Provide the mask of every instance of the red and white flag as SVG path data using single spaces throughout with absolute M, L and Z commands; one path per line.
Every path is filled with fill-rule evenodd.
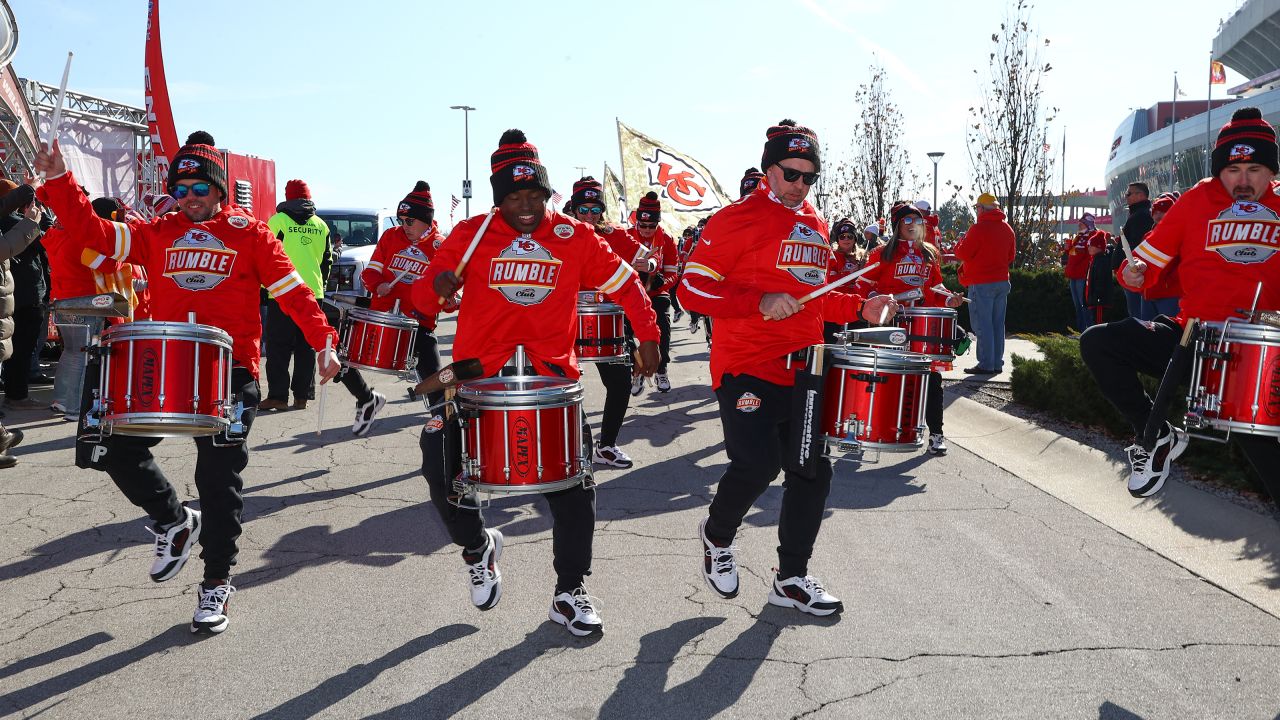
M 151 146 L 156 162 L 158 177 L 163 178 L 167 176 L 169 161 L 180 148 L 177 136 L 164 72 L 159 20 L 159 0 L 149 0 L 144 59 L 144 81 L 146 114 Z
M 558 210 L 563 200 L 563 196 L 557 191 L 553 191 L 551 202 L 554 210 Z
M 452 224 L 453 216 L 461 202 L 457 196 L 451 195 L 450 219 Z

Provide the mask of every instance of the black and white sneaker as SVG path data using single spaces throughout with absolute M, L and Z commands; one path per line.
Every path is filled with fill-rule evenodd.
M 203 583 L 198 586 L 198 604 L 190 627 L 191 633 L 198 633 L 202 632 L 216 634 L 223 632 L 227 627 L 229 622 L 227 612 L 230 597 L 236 590 L 228 582 L 224 582 L 211 588 L 206 588 Z
M 199 538 L 202 524 L 200 511 L 192 510 L 183 504 L 182 509 L 184 515 L 182 520 L 166 528 L 156 527 L 145 528 L 155 536 L 155 559 L 150 570 L 150 576 L 153 581 L 159 583 L 172 578 L 182 569 L 189 557 L 192 548 Z
M 1148 453 L 1140 444 L 1136 443 L 1126 448 L 1131 466 L 1131 472 L 1128 482 L 1128 489 L 1131 495 L 1138 498 L 1149 497 L 1160 491 L 1170 472 L 1172 462 L 1183 453 L 1189 442 L 1189 437 L 1186 432 L 1166 422 L 1164 434 L 1158 439 L 1152 451 Z
M 658 392 L 663 393 L 669 392 L 672 387 L 668 375 L 665 373 L 657 373 L 654 377 L 655 386 Z
M 631 385 L 631 396 L 639 396 L 644 390 L 646 379 L 643 375 L 638 375 L 633 378 Z
M 477 554 L 464 551 L 463 558 L 468 565 L 466 569 L 470 577 L 471 591 L 471 599 L 474 605 L 482 611 L 491 609 L 498 603 L 502 595 L 501 572 L 498 566 L 503 546 L 503 536 L 501 532 L 493 529 L 485 529 L 488 541 L 484 550 Z
M 375 390 L 368 401 L 357 405 L 352 431 L 357 436 L 365 436 L 372 427 L 375 420 L 386 404 L 386 397 Z
M 940 433 L 929 435 L 928 450 L 930 454 L 939 456 L 947 454 L 948 448 L 944 436 Z
M 582 585 L 570 592 L 560 592 L 554 596 L 549 613 L 550 620 L 565 627 L 575 636 L 582 637 L 602 634 L 603 630 L 602 622 L 596 610 L 594 603 L 595 598 L 591 597 Z
M 806 613 L 821 616 L 825 616 L 844 611 L 842 601 L 827 593 L 819 580 L 812 576 L 795 576 L 781 580 L 775 574 L 768 599 L 770 604 L 782 607 L 791 607 Z
M 593 455 L 593 462 L 596 464 L 603 464 L 620 468 L 631 468 L 634 464 L 632 459 L 624 452 L 616 446 L 603 446 L 597 448 Z
M 739 591 L 739 579 L 736 560 L 737 547 L 731 544 L 726 546 L 718 545 L 706 535 L 704 530 L 709 518 L 704 518 L 699 525 L 699 535 L 704 548 L 703 559 L 703 574 L 710 587 L 723 598 L 735 598 Z

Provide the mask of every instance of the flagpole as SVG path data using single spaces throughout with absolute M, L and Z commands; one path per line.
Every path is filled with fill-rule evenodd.
M 1210 61 L 1208 91 L 1206 103 L 1206 124 L 1203 177 L 1208 177 L 1210 174 L 1211 164 L 1210 160 L 1211 146 L 1211 130 L 1212 90 L 1214 77 L 1213 54 L 1211 49 L 1210 54 Z
M 626 166 L 623 151 L 620 120 L 615 115 L 615 123 L 617 131 L 619 158 L 619 171 L 622 175 L 618 178 L 623 187 L 622 197 L 620 197 L 620 223 L 625 224 L 628 215 L 625 195 L 627 191 L 626 184 Z
M 1174 76 L 1174 87 L 1172 107 L 1172 113 L 1170 126 L 1171 132 L 1171 142 L 1170 147 L 1171 151 L 1170 164 L 1170 185 L 1167 191 L 1172 191 L 1176 190 L 1176 128 L 1177 116 L 1176 112 L 1177 106 L 1178 85 L 1177 74 L 1175 71 Z

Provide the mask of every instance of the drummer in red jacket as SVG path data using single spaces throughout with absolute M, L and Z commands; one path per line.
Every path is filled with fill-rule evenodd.
M 657 194 L 651 191 L 641 198 L 637 207 L 635 225 L 626 231 L 638 249 L 640 257 L 634 267 L 639 273 L 653 306 L 661 333 L 660 348 L 660 362 L 653 378 L 655 388 L 660 392 L 670 392 L 671 386 L 667 371 L 670 360 L 670 347 L 671 325 L 669 291 L 675 284 L 679 267 L 679 261 L 675 243 L 661 226 L 661 206 Z M 638 375 L 632 379 L 631 395 L 639 395 L 643 390 L 646 378 Z M 639 262 L 643 262 L 647 265 L 642 271 Z
M 520 130 L 507 130 L 491 160 L 495 208 L 489 224 L 459 278 L 454 272 L 485 220 L 481 215 L 461 222 L 440 247 L 426 275 L 412 288 L 416 304 L 424 308 L 464 288 L 453 349 L 453 359 L 479 359 L 485 376 L 498 375 L 512 358 L 518 345 L 524 345 L 532 370 L 541 375 L 578 379 L 580 373 L 575 355 L 577 294 L 583 286 L 598 288 L 623 308 L 640 342 L 635 370 L 648 376 L 657 367 L 659 334 L 652 308 L 630 264 L 612 252 L 592 228 L 547 208 L 552 189 L 536 149 Z M 446 422 L 458 421 L 432 418 L 422 433 L 423 469 L 436 509 L 469 568 L 472 602 L 482 611 L 496 606 L 502 594 L 499 564 L 504 536 L 496 529 L 486 529 L 479 510 L 452 505 L 453 482 L 460 469 L 460 447 L 445 447 Z M 602 623 L 583 582 L 590 573 L 595 515 L 595 486 L 590 482 L 544 494 L 553 519 L 553 563 L 557 577 L 549 617 L 579 637 L 601 633 Z
M 884 246 L 870 257 L 870 261 L 879 263 L 877 267 L 862 278 L 873 288 L 869 295 L 893 295 L 917 289 L 923 292 L 921 300 L 903 301 L 904 306 L 957 308 L 963 303 L 962 298 L 948 291 L 943 284 L 940 262 L 940 250 L 927 239 L 932 236 L 922 211 L 916 206 L 900 201 L 891 208 L 891 225 L 894 235 Z M 945 455 L 948 450 L 943 432 L 943 388 L 941 375 L 936 365 L 929 374 L 925 413 L 926 422 L 930 433 L 928 451 L 934 455 Z
M 199 324 L 216 326 L 231 335 L 233 366 L 229 399 L 243 403 L 245 434 L 253 421 L 260 395 L 257 379 L 260 359 L 259 288 L 264 286 L 317 349 L 317 365 L 324 382 L 340 369 L 335 352 L 326 349 L 326 339 L 336 343 L 336 334 L 325 321 L 313 294 L 290 263 L 281 244 L 265 224 L 230 204 L 223 156 L 208 133 L 196 131 L 174 157 L 168 175 L 168 190 L 179 202 L 181 211 L 147 222 L 120 223 L 97 218 L 67 167 L 56 145 L 37 154 L 36 170 L 46 174 L 48 201 L 73 239 L 117 261 L 141 264 L 149 274 L 154 320 L 186 322 L 191 312 Z M 170 579 L 182 569 L 197 539 L 203 548 L 204 581 L 199 585 L 191 632 L 220 633 L 228 626 L 227 604 L 232 591 L 229 574 L 236 561 L 241 525 L 243 472 L 250 454 L 245 436 L 197 436 L 194 480 L 202 510 L 187 509 L 155 461 L 151 450 L 162 438 L 112 435 L 101 445 L 108 450 L 100 463 L 127 498 L 148 513 L 154 524 L 155 558 L 150 575 L 155 583 Z

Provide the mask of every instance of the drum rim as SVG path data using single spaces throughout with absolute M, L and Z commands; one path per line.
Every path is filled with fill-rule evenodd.
M 503 484 L 486 483 L 464 478 L 466 484 L 480 492 L 496 495 L 512 495 L 543 494 L 569 488 L 584 483 L 590 476 L 584 467 L 576 475 L 547 483 Z M 582 459 L 584 465 L 586 460 Z
M 1251 435 L 1280 438 L 1280 425 L 1263 425 L 1235 420 L 1228 420 L 1218 417 L 1202 416 L 1203 421 L 1211 428 L 1215 430 L 1237 432 Z
M 377 325 L 385 326 L 397 329 L 417 328 L 419 324 L 417 320 L 403 315 L 398 315 L 387 312 L 356 307 L 347 311 L 347 317 Z
M 1245 344 L 1262 345 L 1280 345 L 1280 328 L 1267 325 L 1232 321 L 1228 331 L 1225 336 L 1227 342 L 1241 342 Z M 1207 321 L 1203 323 L 1208 329 L 1216 331 L 1217 335 L 1211 338 L 1211 341 L 1216 343 L 1224 335 L 1223 328 L 1227 326 L 1227 322 Z
M 588 304 L 579 302 L 577 309 L 579 315 L 607 315 L 624 314 L 624 310 L 622 306 L 610 302 L 592 303 Z
M 827 367 L 847 367 L 851 369 L 892 371 L 901 368 L 907 374 L 928 374 L 930 363 L 935 360 L 929 355 L 893 350 L 877 346 L 849 345 L 824 345 L 824 348 L 832 348 Z M 851 361 L 842 356 L 843 352 L 862 357 L 873 356 L 877 359 L 876 365 L 864 367 L 851 364 Z M 924 368 L 923 373 L 909 372 L 918 368 Z
M 195 413 L 117 413 L 105 415 L 102 422 L 114 434 L 145 437 L 193 437 L 215 435 L 225 430 L 230 424 L 228 419 L 211 415 Z
M 916 452 L 924 446 L 924 439 L 927 434 L 927 428 L 923 426 L 917 426 L 918 440 L 912 443 L 886 443 L 865 441 L 855 439 L 851 441 L 845 438 L 839 438 L 829 435 L 824 435 L 823 438 L 827 446 L 825 456 L 832 459 L 832 452 L 843 455 L 838 449 L 838 444 L 842 442 L 849 442 L 856 443 L 862 450 L 877 450 L 883 452 Z
M 958 310 L 954 308 L 938 307 L 905 306 L 900 308 L 899 312 L 899 316 L 933 317 L 949 317 L 958 315 Z
M 171 338 L 225 345 L 229 351 L 232 346 L 232 339 L 229 333 L 215 326 L 204 324 L 179 321 L 150 321 L 142 320 L 112 326 L 105 329 L 101 337 L 104 344 L 116 341 L 129 340 L 164 339 Z

